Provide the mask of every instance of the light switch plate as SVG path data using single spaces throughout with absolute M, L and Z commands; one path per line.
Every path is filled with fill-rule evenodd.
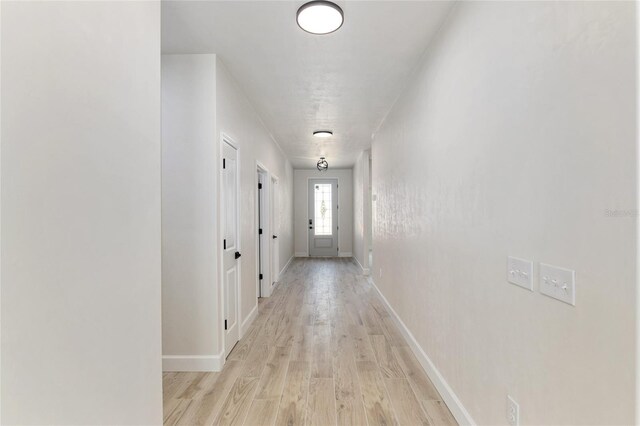
M 533 291 L 533 262 L 531 261 L 514 257 L 508 257 L 507 268 L 507 280 L 511 283 L 532 291 Z
M 546 264 L 540 263 L 539 279 L 540 291 L 543 294 L 571 305 L 575 306 L 576 285 L 575 282 L 575 271 Z

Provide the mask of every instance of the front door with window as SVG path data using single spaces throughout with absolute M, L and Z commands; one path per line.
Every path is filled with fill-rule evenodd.
M 338 184 L 337 179 L 309 179 L 309 217 L 308 221 L 309 235 L 309 256 L 338 256 L 338 190 Z

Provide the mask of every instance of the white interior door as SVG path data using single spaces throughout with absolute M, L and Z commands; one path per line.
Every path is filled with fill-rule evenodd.
M 309 212 L 308 226 L 309 228 L 309 256 L 338 256 L 338 197 L 338 184 L 337 179 L 310 179 L 308 188 Z
M 258 297 L 264 297 L 263 281 L 264 249 L 263 244 L 264 244 L 263 219 L 263 180 L 261 171 L 259 169 L 257 173 L 258 177 L 258 188 L 257 192 L 258 196 L 257 205 L 258 209 L 257 213 L 258 229 L 257 228 L 258 236 Z
M 258 170 L 258 255 L 258 277 L 259 297 L 268 297 L 270 294 L 270 284 L 268 278 L 268 255 L 269 251 L 267 245 L 270 244 L 270 238 L 267 234 L 268 228 L 266 223 L 268 202 L 265 196 L 267 192 L 267 182 L 268 178 L 266 172 Z
M 278 241 L 279 233 L 279 224 L 280 220 L 279 209 L 279 191 L 278 180 L 272 177 L 271 188 L 271 229 L 272 233 L 271 238 L 272 245 L 271 247 L 272 269 L 271 267 L 272 275 L 272 286 L 279 280 L 279 239 Z
M 223 264 L 223 302 L 225 357 L 227 357 L 239 339 L 238 302 L 239 264 L 240 253 L 239 248 L 238 223 L 238 154 L 237 149 L 223 139 L 223 163 L 221 191 L 222 195 L 222 204 Z

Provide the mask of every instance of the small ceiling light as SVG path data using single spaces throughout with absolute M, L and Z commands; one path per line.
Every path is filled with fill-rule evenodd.
M 317 163 L 317 167 L 319 171 L 327 171 L 328 167 L 328 163 L 325 158 L 326 157 L 320 157 L 320 159 Z
M 320 138 L 327 138 L 332 136 L 333 134 L 333 132 L 328 130 L 319 130 L 313 132 L 313 136 Z
M 332 33 L 337 30 L 342 26 L 344 19 L 343 11 L 340 7 L 329 1 L 319 0 L 317 1 L 311 1 L 301 6 L 297 12 L 297 22 L 301 29 L 312 34 L 320 35 Z

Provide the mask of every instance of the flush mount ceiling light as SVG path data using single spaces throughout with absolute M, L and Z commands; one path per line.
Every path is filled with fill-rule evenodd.
M 312 34 L 320 35 L 332 33 L 337 30 L 342 26 L 344 19 L 343 11 L 339 6 L 329 1 L 320 0 L 318 1 L 312 1 L 305 4 L 300 7 L 297 12 L 297 22 L 301 29 Z
M 327 171 L 328 167 L 328 163 L 325 158 L 326 157 L 320 157 L 320 159 L 317 163 L 317 167 L 319 171 Z
M 320 138 L 327 138 L 332 136 L 333 134 L 333 132 L 328 130 L 319 130 L 313 132 L 313 136 Z

